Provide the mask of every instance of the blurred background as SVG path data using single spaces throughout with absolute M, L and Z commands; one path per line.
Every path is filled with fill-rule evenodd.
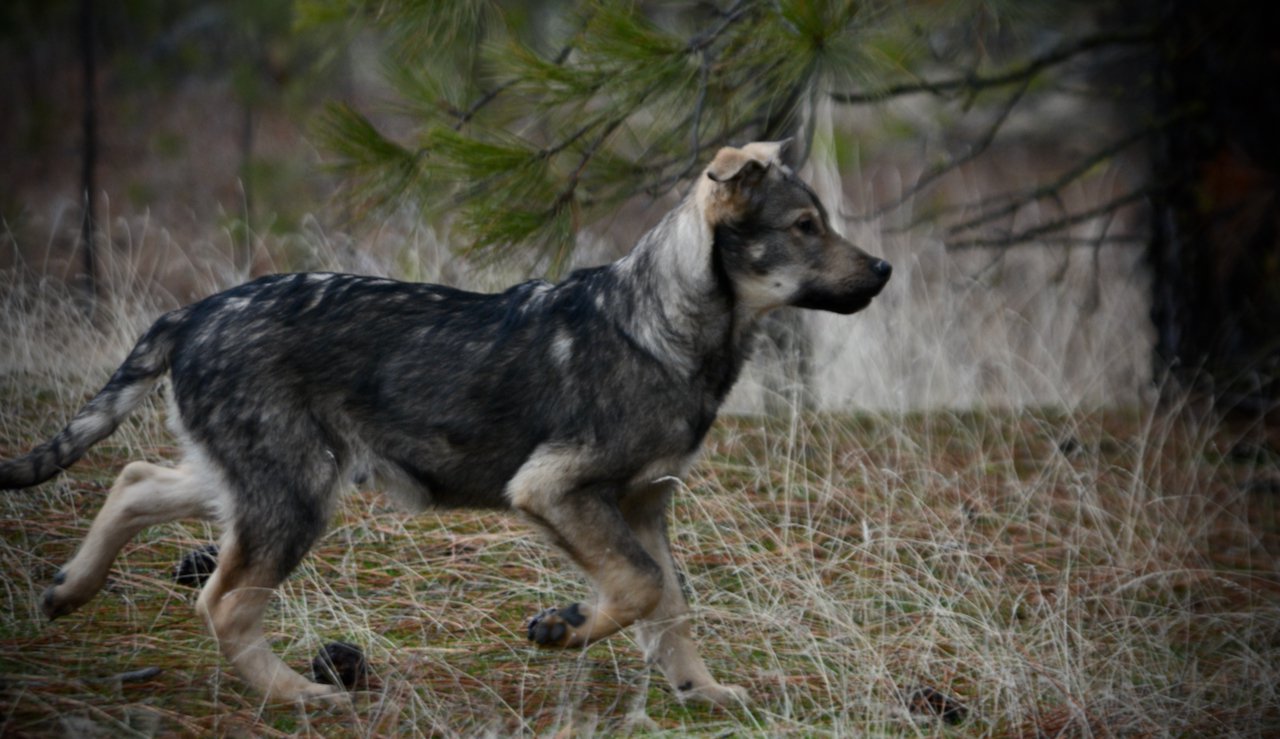
M 71 554 L 124 460 L 176 457 L 158 394 L 73 470 L 33 492 L 0 495 L 0 735 L 609 735 L 661 732 L 674 736 L 1280 736 L 1280 230 L 1276 175 L 1280 168 L 1280 4 L 1242 0 L 914 0 L 510 1 L 448 0 L 5 0 L 0 13 L 0 459 L 17 456 L 51 435 L 96 391 L 159 313 L 272 270 L 342 270 L 490 290 L 616 259 L 680 200 L 720 145 L 790 138 L 786 156 L 824 199 L 837 230 L 895 265 L 891 283 L 857 316 L 773 313 L 729 409 L 775 417 L 721 418 L 675 504 L 670 535 L 695 609 L 699 642 L 715 674 L 748 684 L 758 704 L 745 713 L 701 710 L 651 679 L 642 652 L 626 638 L 555 657 L 526 646 L 527 618 L 584 586 L 514 519 L 454 510 L 410 516 L 370 489 L 344 496 L 326 537 L 275 598 L 267 634 L 289 663 L 305 669 L 321 645 L 340 639 L 365 650 L 374 682 L 354 714 L 271 704 L 232 675 L 191 607 L 196 594 L 170 580 L 176 563 L 216 538 L 210 524 L 153 526 L 123 551 L 102 595 L 77 616 L 47 623 L 37 596 Z
M 1277 52 L 1268 34 L 1277 13 L 1268 3 L 1141 0 L 1127 4 L 976 1 L 611 3 L 306 0 L 266 4 L 249 0 L 19 0 L 0 7 L 0 134 L 3 297 L 10 332 L 54 331 L 36 295 L 56 296 L 92 321 L 144 325 L 160 311 L 265 272 L 338 268 L 487 289 L 617 258 L 676 202 L 717 146 L 790 137 L 789 158 L 826 200 L 838 229 L 895 264 L 895 277 L 881 299 L 856 318 L 780 314 L 771 320 L 754 366 L 732 401 L 741 412 L 793 407 L 902 409 L 988 405 L 1116 406 L 1150 401 L 1165 387 L 1195 388 L 1233 409 L 1266 415 L 1280 391 L 1280 261 L 1276 199 Z M 45 360 L 11 350 L 12 366 Z

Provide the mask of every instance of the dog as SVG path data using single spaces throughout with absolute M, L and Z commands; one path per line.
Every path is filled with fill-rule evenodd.
M 716 681 L 699 655 L 665 526 L 675 481 L 687 472 L 747 358 L 756 324 L 770 310 L 789 305 L 850 315 L 868 305 L 890 278 L 891 267 L 835 233 L 816 193 L 780 161 L 782 142 L 758 142 L 719 150 L 684 199 L 623 258 L 605 266 L 579 270 L 558 284 L 532 280 L 495 295 L 347 274 L 307 273 L 266 276 L 165 314 L 150 327 L 107 383 L 56 436 L 19 459 L 0 464 L 0 489 L 25 488 L 53 477 L 110 434 L 167 374 L 170 380 L 170 422 L 186 451 L 175 468 L 136 460 L 123 468 L 82 544 L 42 596 L 41 609 L 51 619 L 71 613 L 99 591 L 121 546 L 145 526 L 181 519 L 212 519 L 222 526 L 217 566 L 196 601 L 227 660 L 247 682 L 273 700 L 340 699 L 339 688 L 310 681 L 280 661 L 263 637 L 262 616 L 272 593 L 324 532 L 342 487 L 370 482 L 414 509 L 436 506 L 515 510 L 540 529 L 584 571 L 596 589 L 593 601 L 545 610 L 527 624 L 528 638 L 539 647 L 578 648 L 635 624 L 638 642 L 678 695 L 728 706 L 748 700 L 745 689 Z

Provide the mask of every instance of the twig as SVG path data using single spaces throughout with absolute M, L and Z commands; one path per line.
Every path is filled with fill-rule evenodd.
M 985 77 L 974 74 L 934 81 L 925 80 L 895 85 L 869 92 L 853 93 L 831 93 L 832 99 L 839 103 L 852 104 L 878 103 L 893 97 L 924 93 L 928 93 L 940 96 L 957 91 L 975 92 L 987 89 L 1028 82 L 1044 70 L 1067 61 L 1078 55 L 1108 46 L 1141 44 L 1153 41 L 1156 35 L 1148 29 L 1140 32 L 1127 32 L 1101 33 L 1061 45 L 1043 56 L 1033 59 L 1022 66 L 1001 74 Z
M 552 208 L 553 212 L 558 209 L 572 197 L 588 164 L 600 147 L 611 134 L 626 121 L 629 115 L 624 113 L 615 117 L 606 124 L 604 129 L 584 151 L 575 169 L 571 174 L 563 191 L 558 195 Z
M 548 214 L 553 215 L 574 198 L 585 171 L 597 153 L 615 131 L 624 124 L 645 101 L 661 88 L 661 82 L 655 82 L 630 98 L 632 102 L 610 117 L 598 115 L 588 120 L 577 129 L 562 139 L 537 151 L 535 156 L 544 160 L 556 157 L 591 135 L 593 139 L 581 151 L 580 157 L 561 190 L 554 196 Z M 723 20 L 715 27 L 690 39 L 684 47 L 684 54 L 700 56 L 698 94 L 689 123 L 691 127 L 691 154 L 682 174 L 671 180 L 672 184 L 694 168 L 707 144 L 702 141 L 700 129 L 708 91 L 712 60 L 711 46 L 731 27 L 745 17 L 755 4 L 753 0 L 740 0 L 723 13 Z M 458 128 L 479 110 L 515 84 L 514 80 L 485 95 L 459 117 Z M 454 203 L 461 205 L 489 189 L 494 181 L 504 175 L 495 175 L 471 186 L 455 196 Z M 562 65 L 569 53 L 570 46 L 563 50 L 555 62 Z
M 700 127 L 707 96 L 712 58 L 709 49 L 729 28 L 743 18 L 755 3 L 748 0 L 740 0 L 735 5 L 722 13 L 724 19 L 718 26 L 690 39 L 686 47 L 686 53 L 700 55 L 698 96 L 688 124 L 691 128 L 691 147 L 684 167 L 652 184 L 639 188 L 653 197 L 685 178 L 696 168 L 704 150 L 724 145 L 732 136 L 753 125 L 754 120 L 750 120 L 741 125 L 732 128 L 709 142 L 703 142 L 700 137 Z M 668 163 L 652 169 L 663 171 L 672 164 Z M 647 97 L 650 91 L 646 91 L 642 97 Z
M 712 58 L 708 48 L 746 14 L 752 4 L 749 0 L 740 0 L 734 6 L 723 12 L 724 19 L 719 26 L 690 39 L 687 49 L 688 53 L 700 55 L 699 74 L 699 87 L 691 122 L 691 148 L 687 165 L 668 181 L 664 180 L 663 185 L 658 189 L 664 189 L 681 180 L 698 165 L 703 149 L 700 139 L 700 127 L 708 89 L 708 83 Z
M 724 21 L 717 27 L 692 38 L 689 43 L 688 48 L 689 52 L 699 52 L 704 50 L 720 37 L 727 29 L 743 17 L 753 4 L 750 0 L 740 0 L 732 7 L 723 13 Z
M 1167 127 L 1181 116 L 1168 118 L 1135 130 L 1099 148 L 1079 161 L 1076 165 L 1051 182 L 1030 189 L 1018 194 L 1008 193 L 986 198 L 975 203 L 959 206 L 968 209 L 972 208 L 980 210 L 1000 202 L 1005 202 L 1004 206 L 978 215 L 948 228 L 949 234 L 954 235 L 1012 214 L 1028 204 L 1057 195 L 1063 188 L 1083 176 L 1097 165 L 1112 158 L 1129 147 L 1144 140 L 1152 134 Z
M 1100 239 L 1091 238 L 1055 237 L 1051 239 L 1042 239 L 1041 237 L 1116 211 L 1132 203 L 1150 196 L 1160 188 L 1149 186 L 1136 189 L 1093 208 L 1067 215 L 1061 218 L 1000 237 L 985 237 L 948 241 L 947 248 L 958 250 L 985 247 L 1008 247 L 1032 241 L 1048 245 L 1058 245 L 1067 246 L 1100 244 Z M 1143 239 L 1137 235 L 1126 235 L 1105 238 L 1105 243 L 1142 243 Z
M 867 214 L 850 216 L 851 220 L 858 222 L 872 220 L 900 207 L 944 175 L 973 160 L 990 147 L 1012 111 L 1020 101 L 1028 88 L 1031 79 L 1026 79 L 1021 87 L 1011 95 L 995 119 L 978 141 L 974 142 L 966 152 L 955 158 L 934 167 L 921 174 L 914 184 L 894 200 Z
M 450 110 L 458 119 L 453 127 L 455 131 L 459 130 L 474 118 L 481 110 L 518 83 L 520 78 L 512 78 L 512 79 L 487 92 L 464 111 L 458 111 L 450 106 Z M 562 48 L 553 61 L 556 66 L 561 66 L 568 58 L 575 46 L 574 42 L 570 41 Z M 590 20 L 590 16 L 588 16 L 579 32 L 580 34 Z

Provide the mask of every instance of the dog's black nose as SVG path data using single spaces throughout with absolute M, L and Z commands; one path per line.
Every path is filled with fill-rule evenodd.
M 871 271 L 879 277 L 885 280 L 889 278 L 892 272 L 892 265 L 883 259 L 876 259 L 870 266 Z

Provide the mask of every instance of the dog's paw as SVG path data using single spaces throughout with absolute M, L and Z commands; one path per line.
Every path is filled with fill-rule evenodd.
M 352 695 L 341 686 L 317 683 L 311 683 L 294 697 L 295 701 L 306 705 L 333 711 L 348 711 L 353 709 L 354 705 Z
M 580 605 L 576 603 L 562 609 L 549 608 L 534 616 L 529 622 L 527 632 L 529 640 L 540 646 L 547 647 L 558 647 L 573 646 L 576 642 L 575 628 L 584 624 L 587 618 L 581 611 Z
M 677 696 L 682 701 L 703 701 L 724 708 L 729 708 L 749 705 L 751 701 L 748 691 L 742 686 L 727 684 L 712 683 L 698 687 L 681 685 L 677 687 Z
M 350 690 L 367 689 L 369 685 L 369 672 L 367 659 L 359 647 L 345 642 L 333 642 L 324 646 L 312 661 L 312 674 L 316 683 L 335 685 Z
M 60 570 L 53 579 L 54 584 L 44 590 L 40 600 L 40 606 L 44 615 L 51 621 L 75 611 L 92 597 L 92 591 L 86 597 L 82 591 L 73 587 L 66 582 L 66 574 Z
M 201 548 L 188 552 L 180 561 L 175 570 L 173 577 L 174 581 L 178 584 L 198 589 L 204 585 L 217 567 L 218 544 L 208 544 Z

